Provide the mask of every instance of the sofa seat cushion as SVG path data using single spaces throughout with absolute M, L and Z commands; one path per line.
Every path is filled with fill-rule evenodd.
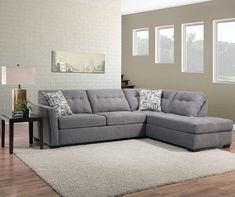
M 138 112 L 134 112 L 121 111 L 117 112 L 107 112 L 99 113 L 99 115 L 101 115 L 105 117 L 107 121 L 107 125 L 122 125 L 127 124 L 144 123 L 146 120 L 146 114 L 144 113 Z
M 105 126 L 106 124 L 106 119 L 104 116 L 93 114 L 72 114 L 74 115 L 67 116 L 63 116 L 58 118 L 59 124 L 59 129 L 63 129 L 78 128 L 94 127 L 101 126 Z
M 233 123 L 231 120 L 227 119 L 212 117 L 191 117 L 183 116 L 175 114 L 159 112 L 149 112 L 147 115 L 147 124 L 150 124 L 166 128 L 178 130 L 184 132 L 197 134 L 206 133 L 218 132 L 227 131 L 231 131 L 233 127 Z

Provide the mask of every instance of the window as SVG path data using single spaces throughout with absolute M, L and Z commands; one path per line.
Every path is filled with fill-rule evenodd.
M 155 30 L 155 63 L 174 63 L 174 26 L 166 26 L 162 27 L 156 27 Z
M 149 53 L 149 29 L 147 28 L 144 28 L 140 29 L 134 29 L 133 32 L 133 56 L 147 56 Z
M 203 57 L 204 49 L 203 51 L 204 45 L 204 26 L 203 22 L 199 22 L 197 23 L 183 24 L 182 27 L 182 72 L 197 73 L 203 73 L 204 71 Z
M 235 83 L 235 57 L 234 59 L 235 53 L 235 19 L 227 19 L 223 20 L 218 20 L 214 21 L 214 45 L 213 56 L 214 60 L 213 63 L 214 73 L 213 80 L 214 82 L 231 83 Z

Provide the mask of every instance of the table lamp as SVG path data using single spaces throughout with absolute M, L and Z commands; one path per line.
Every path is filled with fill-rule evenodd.
M 17 65 L 16 67 L 8 67 L 2 66 L 1 69 L 1 84 L 4 85 L 18 85 L 18 88 L 12 90 L 12 112 L 14 113 L 17 111 L 18 107 L 18 102 L 21 100 L 26 100 L 27 98 L 27 93 L 26 89 L 22 89 L 21 86 L 21 85 L 30 84 L 34 84 L 35 76 L 35 69 L 31 67 L 23 67 L 18 64 Z

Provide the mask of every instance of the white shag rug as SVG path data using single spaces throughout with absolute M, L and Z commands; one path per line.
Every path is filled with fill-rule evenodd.
M 117 196 L 163 185 L 187 180 L 202 177 L 218 174 L 235 170 L 235 154 L 217 149 L 198 152 L 188 152 L 187 150 L 149 139 L 136 139 L 131 140 L 119 141 L 69 147 L 53 149 L 46 149 L 42 150 L 36 149 L 15 149 L 15 154 L 29 166 L 43 179 L 62 196 L 67 197 L 94 197 Z

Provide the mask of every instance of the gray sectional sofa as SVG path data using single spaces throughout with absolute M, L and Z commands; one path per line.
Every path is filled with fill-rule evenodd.
M 212 117 L 207 117 L 207 99 L 203 93 L 182 91 L 163 91 L 162 96 L 162 112 L 144 111 L 138 111 L 139 93 L 137 89 L 93 89 L 89 90 L 61 90 L 69 105 L 73 113 L 73 115 L 57 117 L 56 113 L 53 108 L 49 107 L 48 103 L 42 92 L 53 92 L 56 90 L 40 90 L 38 93 L 38 104 L 32 105 L 32 114 L 42 116 L 44 123 L 44 142 L 53 148 L 62 146 L 121 139 L 138 138 L 148 137 L 183 147 L 189 150 L 194 151 L 211 148 L 222 148 L 231 144 L 233 122 L 227 119 Z M 34 137 L 38 137 L 37 131 L 34 131 Z

